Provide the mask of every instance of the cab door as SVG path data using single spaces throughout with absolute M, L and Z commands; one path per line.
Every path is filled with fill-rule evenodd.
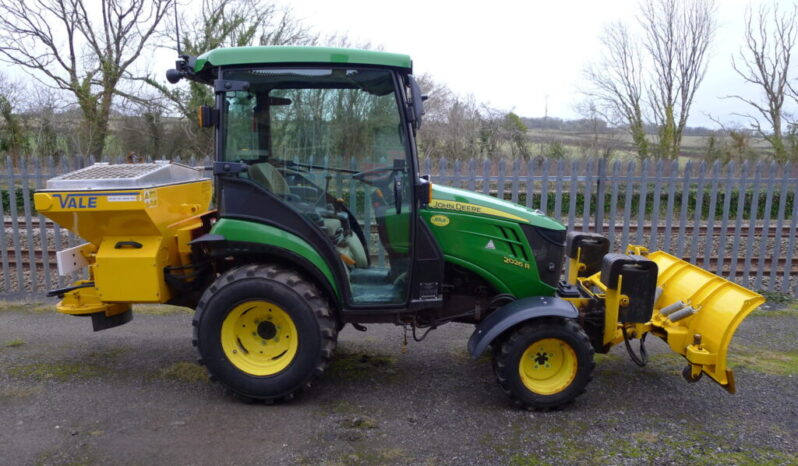
M 424 231 L 425 225 L 418 219 L 414 190 L 416 175 L 413 135 L 404 112 L 406 105 L 399 78 L 392 70 L 347 68 L 297 68 L 293 69 L 229 70 L 224 72 L 225 79 L 250 82 L 245 91 L 228 92 L 224 94 L 225 136 L 223 160 L 249 165 L 237 175 L 250 180 L 291 208 L 316 230 L 333 252 L 344 283 L 349 308 L 407 307 L 411 301 L 439 295 L 440 277 L 421 288 L 414 276 L 430 275 L 429 270 L 420 270 L 413 265 L 417 249 L 427 257 L 436 244 L 427 241 L 417 242 L 419 236 L 431 239 Z M 436 258 L 443 267 L 439 251 Z

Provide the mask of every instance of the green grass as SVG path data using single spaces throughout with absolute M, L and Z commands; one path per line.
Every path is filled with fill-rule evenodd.
M 8 348 L 12 348 L 19 347 L 25 345 L 24 341 L 20 339 L 14 339 L 16 340 L 12 340 L 5 343 L 4 346 Z
M 45 313 L 50 312 L 55 312 L 55 302 L 50 303 L 42 302 L 2 301 L 0 301 L 0 312 L 10 311 L 11 312 Z
M 109 373 L 110 369 L 87 363 L 75 363 L 69 362 L 48 363 L 37 363 L 21 365 L 11 367 L 7 370 L 8 374 L 14 377 L 32 380 L 38 382 L 54 381 L 59 382 L 63 382 L 71 380 L 83 380 L 100 377 Z
M 766 298 L 767 302 L 771 304 L 782 304 L 784 305 L 789 304 L 794 305 L 793 301 L 794 301 L 791 295 L 779 292 L 770 292 L 762 290 L 758 292 Z
M 184 382 L 195 383 L 199 382 L 204 383 L 209 381 L 207 371 L 201 366 L 195 363 L 187 362 L 179 362 L 173 364 L 168 367 L 161 370 L 159 376 L 164 379 L 175 380 Z
M 555 433 L 549 432 L 532 437 L 523 433 L 520 438 L 521 443 L 528 446 L 536 442 L 539 453 L 515 453 L 508 456 L 506 462 L 515 465 L 534 465 L 558 463 L 569 464 L 611 464 L 631 462 L 638 464 L 657 464 L 662 463 L 707 465 L 722 464 L 780 464 L 794 463 L 798 457 L 792 452 L 784 452 L 756 445 L 738 445 L 729 441 L 725 436 L 709 429 L 685 427 L 677 432 L 673 432 L 666 429 L 659 432 L 649 430 L 618 436 L 611 433 L 601 434 L 605 441 L 599 448 L 592 442 L 586 443 L 580 442 L 578 435 Z M 692 448 L 689 453 L 683 452 L 685 445 L 712 445 L 712 447 Z M 669 452 L 665 457 L 662 452 Z
M 752 317 L 763 317 L 767 318 L 778 317 L 798 317 L 798 309 L 792 308 L 787 309 L 773 310 L 757 309 L 753 311 L 750 315 Z
M 368 416 L 356 416 L 345 417 L 341 422 L 341 425 L 346 428 L 353 429 L 374 429 L 378 427 L 378 422 L 374 419 Z
M 29 363 L 13 366 L 7 369 L 7 373 L 13 377 L 41 382 L 50 381 L 63 382 L 73 380 L 83 380 L 107 376 L 114 372 L 118 357 L 129 349 L 125 347 L 115 347 L 86 353 L 80 360 L 61 360 Z
M 0 301 L 0 312 L 8 311 L 13 312 L 41 313 L 56 312 L 56 302 L 34 302 L 12 301 Z M 180 314 L 193 314 L 193 310 L 189 308 L 169 305 L 153 304 L 136 304 L 133 308 L 134 313 L 141 315 L 153 315 L 158 316 Z
M 194 314 L 193 310 L 189 308 L 169 305 L 151 304 L 138 304 L 133 306 L 133 310 L 134 314 L 145 315 L 152 315 L 156 316 L 180 314 Z
M 737 345 L 729 356 L 729 360 L 732 367 L 739 366 L 748 368 L 757 372 L 773 375 L 787 376 L 798 375 L 798 351 L 790 351 L 786 352 L 774 351 L 748 346 L 741 346 Z
M 360 381 L 371 378 L 390 379 L 398 374 L 394 368 L 396 360 L 393 356 L 372 354 L 361 352 L 348 352 L 344 350 L 338 353 L 327 371 L 330 377 L 351 381 Z

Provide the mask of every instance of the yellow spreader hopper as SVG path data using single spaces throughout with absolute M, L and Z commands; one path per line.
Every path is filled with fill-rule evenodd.
M 159 162 L 146 164 L 112 165 L 100 163 L 48 180 L 47 189 L 38 191 L 34 197 L 36 210 L 89 242 L 60 252 L 57 256 L 59 273 L 65 275 L 88 266 L 89 277 L 54 293 L 64 297 L 57 307 L 59 312 L 75 315 L 92 315 L 95 329 L 117 325 L 130 319 L 130 303 L 167 303 L 173 298 L 172 289 L 166 282 L 172 270 L 175 275 L 185 274 L 192 264 L 189 242 L 203 229 L 203 216 L 208 210 L 212 195 L 212 182 L 198 170 L 180 164 Z

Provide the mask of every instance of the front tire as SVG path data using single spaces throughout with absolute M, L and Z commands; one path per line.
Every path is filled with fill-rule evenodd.
M 507 394 L 519 407 L 538 409 L 556 409 L 568 404 L 585 391 L 585 387 L 592 379 L 594 351 L 585 332 L 573 320 L 547 319 L 526 324 L 512 331 L 503 342 L 500 349 L 494 356 L 494 370 L 499 383 Z
M 239 398 L 247 401 L 254 400 L 276 401 L 291 399 L 297 393 L 310 387 L 312 381 L 323 373 L 330 362 L 336 345 L 337 330 L 329 303 L 313 284 L 294 272 L 280 266 L 256 264 L 239 267 L 222 274 L 205 292 L 200 300 L 194 319 L 194 344 L 198 350 L 201 364 L 205 365 L 213 379 L 217 381 Z

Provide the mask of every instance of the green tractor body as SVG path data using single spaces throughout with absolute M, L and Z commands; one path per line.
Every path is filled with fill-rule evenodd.
M 215 129 L 214 210 L 201 209 L 156 231 L 166 253 L 153 252 L 164 272 L 152 278 L 161 290 L 152 299 L 195 307 L 194 341 L 211 375 L 240 398 L 272 400 L 289 399 L 323 373 L 333 356 L 337 332 L 348 323 L 361 330 L 365 323 L 389 323 L 428 330 L 448 322 L 477 324 L 468 346 L 475 358 L 491 347 L 498 381 L 519 406 L 553 409 L 574 400 L 592 377 L 594 351 L 605 352 L 615 344 L 656 334 L 687 359 L 684 377 L 693 382 L 705 373 L 732 392 L 735 383 L 725 365 L 727 346 L 739 322 L 762 301 L 760 296 L 664 253 L 632 246 L 623 254 L 609 254 L 607 240 L 592 233 L 566 233 L 565 226 L 538 211 L 486 195 L 431 183 L 420 174 L 415 139 L 423 117 L 423 99 L 408 56 L 374 51 L 308 47 L 247 47 L 214 50 L 195 58 L 183 56 L 166 75 L 171 82 L 187 79 L 214 87 L 215 105 L 199 108 L 201 125 Z M 143 239 L 112 236 L 110 243 L 102 237 L 118 233 L 97 230 L 96 246 L 81 249 L 93 279 L 53 293 L 63 297 L 58 310 L 74 314 L 92 314 L 97 330 L 122 323 L 133 299 L 107 300 L 108 286 L 99 286 L 104 270 L 95 263 L 109 257 L 122 265 L 141 254 Z M 70 195 L 49 189 L 37 194 L 37 208 L 56 219 L 70 209 L 53 202 Z M 566 257 L 569 269 L 566 280 L 561 280 Z M 113 220 L 124 213 L 102 213 Z M 121 268 L 115 277 L 126 279 Z

